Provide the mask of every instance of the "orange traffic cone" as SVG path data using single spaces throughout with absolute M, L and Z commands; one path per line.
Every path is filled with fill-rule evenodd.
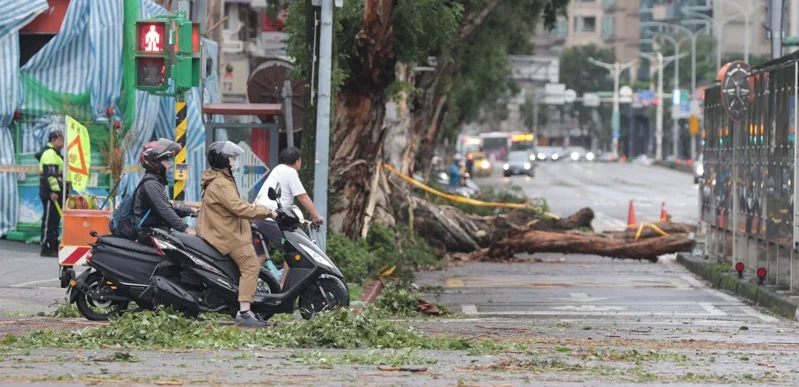
M 633 227 L 637 225 L 638 223 L 636 217 L 633 201 L 634 200 L 631 200 L 629 206 L 628 215 L 628 219 L 627 224 L 628 222 L 628 227 Z
M 661 222 L 665 222 L 667 220 L 668 216 L 667 210 L 666 209 L 666 205 L 665 200 L 663 203 L 662 201 L 662 206 L 661 210 L 660 219 Z

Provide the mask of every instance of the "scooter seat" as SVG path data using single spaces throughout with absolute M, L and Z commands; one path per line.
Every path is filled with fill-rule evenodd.
M 182 242 L 188 248 L 215 260 L 228 260 L 229 258 L 219 253 L 218 250 L 203 239 L 199 237 L 183 233 L 174 232 L 171 235 Z
M 114 247 L 134 252 L 151 255 L 159 255 L 158 251 L 152 247 L 146 246 L 138 242 L 130 240 L 125 238 L 112 236 L 102 236 L 100 239 L 99 244 Z

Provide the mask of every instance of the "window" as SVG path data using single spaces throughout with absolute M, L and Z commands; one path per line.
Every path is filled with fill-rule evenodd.
M 603 38 L 612 38 L 615 34 L 615 16 L 607 16 L 603 18 L 602 25 L 602 29 L 601 33 Z
M 564 37 L 568 36 L 568 24 L 567 20 L 563 19 L 558 19 L 552 31 L 550 32 L 551 36 L 564 38 Z
M 602 0 L 602 5 L 603 9 L 609 9 L 615 7 L 616 1 L 617 0 Z
M 592 16 L 584 17 L 579 16 L 575 18 L 575 22 L 576 26 L 575 29 L 577 33 L 586 32 L 596 32 L 596 17 Z

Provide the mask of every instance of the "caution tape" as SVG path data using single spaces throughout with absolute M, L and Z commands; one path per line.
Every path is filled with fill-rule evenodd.
M 0 165 L 0 173 L 39 173 L 39 165 L 25 165 L 13 164 L 11 165 Z M 137 172 L 144 171 L 144 168 L 139 165 L 131 165 L 123 168 L 122 173 Z M 92 171 L 96 171 L 104 173 L 110 173 L 110 168 L 103 166 L 101 167 L 90 167 L 89 170 Z
M 559 215 L 544 211 L 541 208 L 527 204 L 513 203 L 505 203 L 485 202 L 441 192 L 422 183 L 408 176 L 401 173 L 391 166 L 391 165 L 384 163 L 383 167 L 402 179 L 430 193 L 444 198 L 456 202 L 478 206 L 502 208 L 508 208 L 517 209 L 515 208 L 527 209 L 543 213 L 546 216 L 555 219 L 560 219 Z
M 638 227 L 635 237 L 636 242 L 640 237 L 644 229 L 644 228 L 648 227 L 655 231 L 663 236 L 669 236 L 669 234 L 664 231 L 656 225 L 655 224 L 647 223 L 641 223 Z

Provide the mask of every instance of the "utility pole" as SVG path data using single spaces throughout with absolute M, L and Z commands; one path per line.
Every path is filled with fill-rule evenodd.
M 284 80 L 283 96 L 284 98 L 284 119 L 286 127 L 287 145 L 289 147 L 294 147 L 294 139 L 293 116 L 292 108 L 293 98 L 293 94 L 290 80 Z
M 785 23 L 785 0 L 768 0 L 765 19 L 764 26 L 769 32 L 768 37 L 771 41 L 772 60 L 782 56 L 782 41 L 785 37 L 784 31 Z
M 320 215 L 327 220 L 328 216 L 328 184 L 329 178 L 328 173 L 329 165 L 331 90 L 332 47 L 333 35 L 333 0 L 321 0 L 321 18 L 319 66 L 316 140 L 316 151 L 314 177 L 314 201 Z M 322 226 L 318 242 L 320 250 L 325 251 L 326 243 L 327 228 Z
M 612 64 L 598 61 L 593 58 L 588 58 L 588 61 L 593 64 L 606 69 L 610 72 L 614 80 L 613 99 L 612 130 L 612 150 L 614 158 L 618 158 L 619 154 L 619 144 L 620 130 L 619 93 L 619 80 L 621 73 L 638 63 L 637 59 L 633 60 L 622 65 L 617 61 Z
M 650 60 L 655 60 L 658 67 L 658 84 L 656 94 L 657 92 L 658 103 L 656 109 L 656 139 L 655 160 L 663 160 L 662 150 L 663 132 L 663 110 L 664 100 L 663 85 L 663 70 L 665 65 L 688 55 L 688 53 L 668 57 L 664 58 L 660 52 L 655 55 L 644 53 L 639 53 L 641 56 Z

